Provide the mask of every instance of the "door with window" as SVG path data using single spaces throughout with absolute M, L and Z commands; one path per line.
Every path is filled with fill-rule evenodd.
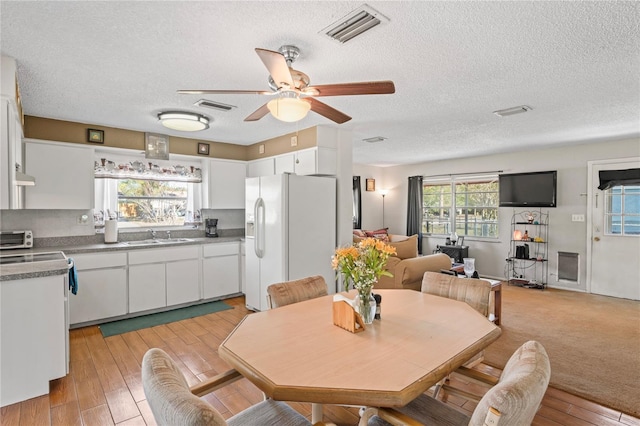
M 640 160 L 636 160 L 589 164 L 591 180 L 589 190 L 590 212 L 590 229 L 588 233 L 587 262 L 588 266 L 587 277 L 587 287 L 592 293 L 629 299 L 640 300 L 640 268 L 638 264 L 640 260 L 640 185 L 617 185 L 605 190 L 599 190 L 600 181 L 598 173 L 602 170 L 621 170 L 640 168 Z

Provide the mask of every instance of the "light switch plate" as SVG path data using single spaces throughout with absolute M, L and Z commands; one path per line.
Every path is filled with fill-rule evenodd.
M 291 146 L 293 147 L 297 146 L 298 142 L 298 140 L 297 136 L 292 136 L 291 139 Z
M 260 154 L 264 154 L 265 150 L 265 148 L 264 144 L 260 144 L 262 145 L 259 145 L 259 152 Z
M 583 222 L 585 221 L 585 217 L 584 214 L 572 214 L 572 222 Z

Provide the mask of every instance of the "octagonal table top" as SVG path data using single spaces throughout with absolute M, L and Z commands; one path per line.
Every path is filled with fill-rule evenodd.
M 257 313 L 247 315 L 219 347 L 219 355 L 269 396 L 277 400 L 319 403 L 382 406 L 403 406 L 460 366 L 499 337 L 501 330 L 466 303 L 410 290 L 373 290 L 382 296 L 381 320 L 376 320 L 360 333 L 352 333 L 334 325 L 332 319 L 332 295 L 327 296 Z

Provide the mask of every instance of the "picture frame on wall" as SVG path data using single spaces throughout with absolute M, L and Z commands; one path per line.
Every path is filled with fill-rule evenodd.
M 366 181 L 366 191 L 375 191 L 375 179 L 371 178 L 367 178 Z
M 198 143 L 198 148 L 197 150 L 199 155 L 209 155 L 209 153 L 210 145 L 207 143 Z
M 169 136 L 167 135 L 151 133 L 145 133 L 145 158 L 148 159 L 169 160 Z
M 97 143 L 104 144 L 104 132 L 103 130 L 93 129 L 87 129 L 87 141 L 91 143 Z

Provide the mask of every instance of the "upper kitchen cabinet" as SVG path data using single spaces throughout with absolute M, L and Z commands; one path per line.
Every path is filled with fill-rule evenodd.
M 331 176 L 335 175 L 337 171 L 336 150 L 332 148 L 320 147 L 315 147 L 287 154 L 281 155 L 275 157 L 275 174 L 290 173 L 294 173 L 298 175 L 326 175 Z
M 247 177 L 258 177 L 274 175 L 275 171 L 274 158 L 272 157 L 262 159 L 250 161 L 247 165 Z
M 25 164 L 27 173 L 36 178 L 36 186 L 26 187 L 25 202 L 25 209 L 70 209 L 85 210 L 94 208 L 94 148 L 71 144 L 30 140 L 25 140 Z
M 247 173 L 247 163 L 243 161 L 222 160 L 212 159 L 209 163 L 209 173 L 208 186 L 209 186 L 207 207 L 213 209 L 245 209 L 245 180 Z
M 18 209 L 23 207 L 24 190 L 22 185 L 31 183 L 24 179 L 23 171 L 22 152 L 23 124 L 22 108 L 16 74 L 16 61 L 12 58 L 1 56 L 1 107 L 0 142 L 0 209 Z

